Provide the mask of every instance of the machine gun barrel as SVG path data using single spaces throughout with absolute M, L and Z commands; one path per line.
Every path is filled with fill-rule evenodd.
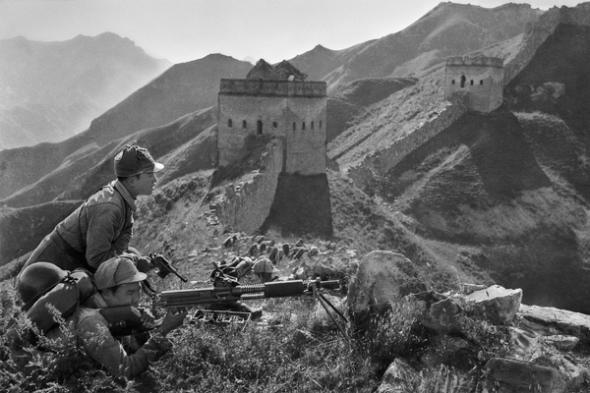
M 189 307 L 204 304 L 220 304 L 234 302 L 240 300 L 250 300 L 255 299 L 299 296 L 313 293 L 313 289 L 336 289 L 340 287 L 340 282 L 337 280 L 325 281 L 313 281 L 292 280 L 288 281 L 278 281 L 254 285 L 232 285 L 231 283 L 223 281 L 216 283 L 213 287 L 193 289 L 173 290 L 164 291 L 160 293 L 158 304 L 164 307 Z

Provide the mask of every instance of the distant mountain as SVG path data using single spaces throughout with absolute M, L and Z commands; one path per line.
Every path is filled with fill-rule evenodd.
M 293 65 L 309 75 L 311 79 L 325 80 L 331 90 L 340 84 L 363 78 L 397 77 L 414 76 L 430 67 L 443 61 L 445 57 L 464 54 L 519 35 L 524 32 L 527 25 L 534 24 L 543 12 L 532 8 L 527 4 L 508 4 L 490 9 L 477 6 L 447 2 L 440 4 L 413 24 L 404 30 L 339 51 L 330 50 L 318 45 L 312 50 L 290 60 Z
M 55 144 L 41 144 L 36 146 L 0 151 L 0 200 L 21 189 L 36 182 L 56 168 L 69 162 L 72 156 L 87 155 L 109 143 L 125 137 L 141 130 L 164 125 L 195 111 L 216 105 L 220 78 L 243 78 L 253 66 L 249 63 L 239 61 L 227 56 L 216 54 L 195 61 L 174 65 L 160 76 L 119 103 L 94 120 L 87 130 L 65 141 Z
M 55 142 L 66 139 L 88 127 L 90 121 L 166 70 L 172 64 L 167 61 L 152 58 L 130 40 L 111 33 L 104 33 L 95 37 L 79 36 L 67 41 L 59 42 L 30 41 L 22 37 L 0 40 L 0 150 L 36 144 L 42 142 Z

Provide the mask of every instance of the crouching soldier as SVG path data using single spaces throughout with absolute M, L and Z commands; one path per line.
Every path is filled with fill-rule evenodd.
M 151 333 L 149 339 L 141 344 L 137 344 L 132 353 L 111 333 L 112 322 L 107 320 L 108 313 L 102 311 L 125 306 L 132 306 L 137 309 L 141 294 L 141 282 L 147 278 L 146 274 L 138 271 L 133 261 L 127 257 L 119 256 L 110 259 L 101 264 L 94 275 L 94 281 L 97 292 L 83 301 L 72 315 L 65 321 L 70 324 L 78 342 L 89 356 L 115 377 L 133 378 L 147 369 L 150 363 L 155 361 L 171 349 L 172 343 L 166 336 L 169 332 L 182 325 L 187 313 L 185 309 L 169 311 L 163 319 Z M 28 282 L 28 278 L 38 277 L 37 273 L 31 274 L 42 267 L 51 267 L 51 272 L 46 276 L 53 276 L 52 281 L 67 279 L 70 273 L 48 263 L 36 263 L 26 268 L 22 273 L 17 284 L 17 289 L 25 304 L 24 310 L 34 310 L 36 302 L 41 301 L 55 286 L 43 289 L 34 283 Z M 49 329 L 46 334 L 50 338 L 59 339 L 60 329 Z M 63 299 L 70 299 L 72 296 L 57 296 Z M 47 329 L 42 328 L 42 333 Z M 36 288 L 35 292 L 30 290 Z M 31 296 L 37 292 L 36 296 Z

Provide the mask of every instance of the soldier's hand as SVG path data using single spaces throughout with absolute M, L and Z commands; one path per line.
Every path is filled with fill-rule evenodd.
M 159 329 L 163 335 L 165 335 L 174 329 L 182 325 L 184 320 L 187 315 L 187 309 L 183 307 L 173 308 L 169 310 L 163 320 L 161 325 Z
M 137 269 L 141 272 L 146 273 L 155 267 L 151 262 L 149 258 L 142 256 L 140 256 L 136 258 L 136 263 Z

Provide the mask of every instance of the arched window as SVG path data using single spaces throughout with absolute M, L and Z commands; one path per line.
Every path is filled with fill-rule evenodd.
M 483 85 L 484 83 L 484 81 L 482 80 L 480 80 L 480 85 Z
M 311 124 L 311 130 L 314 130 L 314 121 L 312 121 Z
M 461 82 L 460 84 L 461 88 L 464 88 L 465 86 L 466 78 L 463 74 L 461 78 Z
M 277 122 L 273 122 L 273 124 L 272 122 L 273 128 L 277 128 L 278 124 L 277 126 Z
M 263 131 L 263 122 L 260 120 L 258 120 L 257 123 L 257 133 L 258 135 L 262 135 Z
M 242 128 L 245 129 L 247 128 L 247 124 L 246 120 L 243 120 L 242 124 Z
M 306 126 L 305 122 L 302 122 L 302 130 L 305 130 L 306 128 Z
M 227 124 L 230 129 L 231 127 L 232 129 L 233 125 L 232 119 L 228 119 L 228 123 Z
M 472 80 L 471 79 L 470 83 L 473 87 L 474 84 L 474 81 Z
M 294 132 L 295 130 L 296 132 L 296 122 L 293 122 L 292 128 Z
M 320 119 L 319 126 L 320 130 L 322 127 L 322 122 Z
M 452 81 L 452 85 L 455 85 L 455 80 L 453 79 Z

